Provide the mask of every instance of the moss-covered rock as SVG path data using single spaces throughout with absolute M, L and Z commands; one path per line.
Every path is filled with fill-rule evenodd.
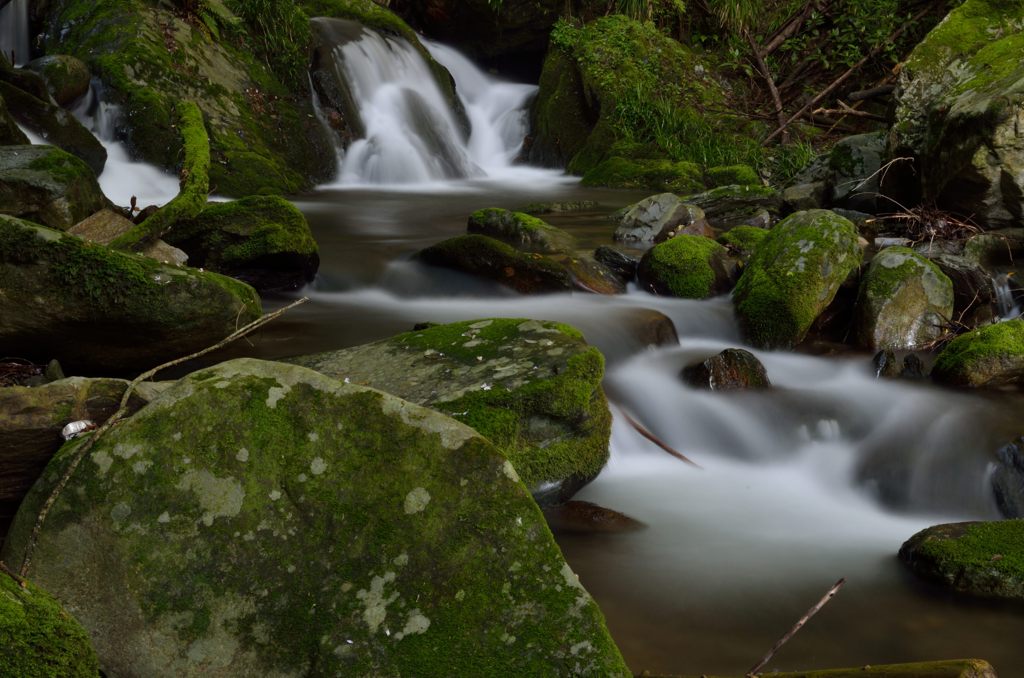
M 624 208 L 614 215 L 617 225 L 613 238 L 627 243 L 660 243 L 681 233 L 687 233 L 691 235 L 703 235 L 708 226 L 703 210 L 696 206 L 685 202 L 673 193 L 661 193 L 646 198 Z
M 947 344 L 937 358 L 932 373 L 934 380 L 948 385 L 968 387 L 1024 385 L 1024 320 L 1017 319 L 985 326 L 960 335 Z
M 123 111 L 118 130 L 137 157 L 176 172 L 183 143 L 175 127 L 175 102 L 185 99 L 197 102 L 208 123 L 212 157 L 211 188 L 221 195 L 242 196 L 264 192 L 293 193 L 331 177 L 337 167 L 333 146 L 314 115 L 305 77 L 288 84 L 256 54 L 281 33 L 306 26 L 304 17 L 290 16 L 289 21 L 265 26 L 269 39 L 233 13 L 222 2 L 210 3 L 205 20 L 174 11 L 172 5 L 141 0 L 56 0 L 48 4 L 45 19 L 48 51 L 66 53 L 81 58 L 104 84 L 104 94 Z M 308 35 L 295 34 L 279 43 L 291 48 L 287 56 L 298 58 L 308 47 Z M 267 53 L 266 58 L 275 65 L 279 54 Z M 290 2 L 279 6 L 299 12 Z
M 65 676 L 69 678 L 95 678 L 98 674 L 97 656 L 84 629 L 61 605 L 54 597 L 33 583 L 17 580 L 0 570 L 0 646 L 4 651 L 0 655 L 0 675 L 24 678 L 42 678 L 48 676 Z
M 700 166 L 692 162 L 651 159 L 631 159 L 614 156 L 601 162 L 583 175 L 581 182 L 583 186 L 597 186 L 626 189 L 645 189 L 683 193 L 688 193 L 701 190 L 703 186 Z
M 575 240 L 568 232 L 554 227 L 539 218 L 524 213 L 495 208 L 486 208 L 475 212 L 468 218 L 467 233 L 483 235 L 500 240 L 523 252 L 545 254 L 553 254 L 569 252 L 576 248 Z
M 783 202 L 781 194 L 773 188 L 757 184 L 722 186 L 697 194 L 681 197 L 683 201 L 701 208 L 710 224 L 715 228 L 724 230 L 741 225 L 750 225 L 765 228 L 769 227 L 779 216 Z
M 26 145 L 30 144 L 30 140 L 21 130 L 7 108 L 5 100 L 0 93 L 0 146 L 17 145 Z
M 178 224 L 166 237 L 168 242 L 188 253 L 191 265 L 208 269 L 242 280 L 261 292 L 295 289 L 312 280 L 319 266 L 318 248 L 303 214 L 287 200 L 276 196 L 251 196 L 237 201 L 221 203 L 211 203 L 195 218 Z
M 730 229 L 718 237 L 717 241 L 728 249 L 730 253 L 738 259 L 745 265 L 769 232 L 767 229 L 741 225 Z
M 74 608 L 92 636 L 102 667 L 108 674 L 208 676 L 212 666 L 225 675 L 340 675 L 497 676 L 561 674 L 629 676 L 596 606 L 562 558 L 541 515 L 509 462 L 484 437 L 450 418 L 380 392 L 327 377 L 298 366 L 243 359 L 191 374 L 110 433 L 94 448 L 59 497 L 40 536 L 28 574 Z M 64 447 L 24 505 L 4 547 L 4 559 L 18 563 L 39 506 L 77 447 Z
M 33 60 L 27 64 L 27 68 L 40 74 L 46 82 L 47 90 L 55 102 L 61 106 L 67 106 L 86 94 L 89 90 L 91 75 L 86 64 L 79 59 L 68 55 L 52 54 Z
M 656 294 L 695 299 L 702 299 L 726 293 L 732 288 L 736 273 L 736 264 L 729 258 L 727 249 L 708 237 L 682 234 L 653 247 L 641 259 L 637 272 L 638 283 L 644 288 Z
M 59 230 L 64 230 L 104 207 L 105 200 L 94 173 L 82 160 L 53 146 L 26 145 L 0 147 L 0 213 L 34 221 Z
M 535 497 L 546 502 L 566 498 L 595 476 L 607 461 L 610 416 L 600 383 L 603 373 L 603 358 L 598 350 L 587 345 L 577 330 L 557 323 L 519 319 L 488 319 L 435 326 L 363 346 L 294 359 L 298 363 L 337 378 L 347 378 L 451 415 L 486 436 L 508 457 Z
M 545 293 L 571 290 L 574 286 L 572 276 L 566 267 L 541 255 L 524 253 L 501 241 L 482 235 L 465 235 L 447 239 L 417 253 L 417 259 L 428 264 L 456 270 L 495 281 L 524 294 Z
M 739 279 L 733 293 L 734 306 L 740 325 L 749 341 L 756 346 L 768 348 L 787 348 L 798 344 L 804 337 L 814 321 L 832 300 L 848 274 L 859 266 L 861 256 L 856 228 L 846 219 L 826 210 L 810 210 L 795 213 L 777 224 L 761 242 Z
M 142 370 L 211 345 L 260 315 L 260 301 L 252 287 L 218 274 L 160 264 L 145 257 L 122 253 L 32 223 L 0 215 L 0 312 L 0 354 L 19 355 L 44 361 L 56 357 L 66 368 L 84 373 L 109 372 L 121 374 Z
M 967 0 L 957 7 L 914 49 L 900 71 L 896 116 L 888 141 L 890 157 L 912 157 L 913 163 L 896 163 L 883 182 L 883 190 L 907 206 L 917 200 L 972 216 L 977 222 L 992 228 L 1024 225 L 1019 199 L 1024 192 L 1024 141 L 1019 132 L 1024 94 L 1024 62 L 1019 58 L 1024 45 L 1024 3 L 995 0 Z
M 1024 520 L 1015 519 L 1002 521 L 953 523 L 933 526 L 919 532 L 904 543 L 899 552 L 901 560 L 918 576 L 958 592 L 977 596 L 1024 600 Z
M 924 347 L 941 336 L 945 326 L 952 318 L 954 302 L 953 284 L 937 265 L 907 247 L 889 247 L 878 253 L 872 260 L 861 282 L 857 309 L 856 334 L 861 345 L 873 349 L 912 349 Z

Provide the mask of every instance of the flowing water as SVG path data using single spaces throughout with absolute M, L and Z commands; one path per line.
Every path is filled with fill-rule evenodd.
M 426 79 L 401 45 L 371 33 L 353 45 L 346 61 L 379 71 L 357 73 L 368 137 L 347 149 L 337 183 L 295 200 L 310 222 L 321 251 L 321 274 L 306 292 L 312 300 L 269 326 L 253 345 L 233 348 L 234 353 L 274 358 L 360 344 L 408 330 L 416 323 L 498 316 L 560 320 L 577 326 L 608 358 L 605 385 L 615 412 L 609 466 L 579 497 L 626 513 L 648 525 L 645 530 L 618 534 L 558 536 L 564 553 L 602 609 L 632 669 L 696 674 L 745 672 L 840 576 L 848 581 L 835 599 L 781 650 L 769 668 L 799 669 L 972 656 L 990 659 L 1003 676 L 1024 675 L 1024 613 L 1019 606 L 961 600 L 913 580 L 895 559 L 900 544 L 920 529 L 939 522 L 997 517 L 988 481 L 994 449 L 1021 430 L 1021 398 L 955 393 L 923 384 L 877 380 L 868 355 L 828 357 L 757 351 L 775 388 L 765 392 L 713 393 L 691 389 L 676 377 L 683 365 L 742 343 L 727 298 L 698 301 L 658 298 L 636 290 L 616 298 L 576 293 L 526 298 L 456 273 L 420 266 L 409 257 L 422 247 L 463 232 L 468 214 L 485 206 L 516 208 L 538 201 L 594 201 L 598 207 L 549 219 L 577 235 L 583 248 L 609 243 L 614 227 L 605 215 L 644 194 L 585 188 L 556 172 L 512 166 L 530 88 L 495 82 L 442 46 L 430 45 L 434 57 L 453 68 L 473 130 L 464 140 L 442 110 L 425 114 L 441 127 L 430 132 L 463 167 L 459 174 L 418 155 L 422 140 L 402 136 L 410 110 L 421 122 L 433 96 L 416 89 Z M 642 328 L 651 309 L 671 317 L 681 339 L 676 346 L 648 347 Z M 623 422 L 623 407 L 662 439 L 701 464 L 700 470 L 671 459 Z
M 28 9 L 29 5 L 28 0 L 13 0 L 0 10 L 0 51 L 16 65 L 22 65 L 28 61 L 30 57 Z

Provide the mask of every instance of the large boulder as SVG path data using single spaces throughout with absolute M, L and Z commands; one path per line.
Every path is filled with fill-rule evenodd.
M 381 392 L 330 378 L 298 366 L 242 358 L 191 374 L 104 437 L 77 470 L 54 505 L 39 537 L 28 574 L 71 608 L 90 634 L 106 676 L 304 675 L 630 675 L 606 629 L 600 611 L 565 562 L 514 468 L 489 441 L 457 421 Z M 7 562 L 20 563 L 37 511 L 78 447 L 65 446 L 24 503 L 2 553 Z
M 103 207 L 105 200 L 95 175 L 82 160 L 53 146 L 26 145 L 0 147 L 0 213 L 31 220 L 59 230 L 65 230 Z
M 949 342 L 937 357 L 932 373 L 934 379 L 943 384 L 964 387 L 1024 386 L 1024 320 L 1016 319 L 984 326 L 961 335 Z
M 914 349 L 924 347 L 933 342 L 943 334 L 946 324 L 951 321 L 954 305 L 954 292 L 952 282 L 935 263 L 906 247 L 890 247 L 879 252 L 872 260 L 861 282 L 857 311 L 856 332 L 861 345 L 873 349 Z
M 737 283 L 733 293 L 734 306 L 742 329 L 749 340 L 756 346 L 767 348 L 789 348 L 801 342 L 814 321 L 829 304 L 848 275 L 859 266 L 861 255 L 856 227 L 848 220 L 827 210 L 811 210 L 795 213 L 777 224 L 760 243 Z
M 121 111 L 116 131 L 137 157 L 176 173 L 183 144 L 176 126 L 176 102 L 191 99 L 202 109 L 210 137 L 212 188 L 220 195 L 241 196 L 263 192 L 294 193 L 330 178 L 336 169 L 336 154 L 312 107 L 307 74 L 309 39 L 308 19 L 294 3 L 254 6 L 217 2 L 184 4 L 189 11 L 180 11 L 175 3 L 139 3 L 132 0 L 103 0 L 99 3 L 70 0 L 47 4 L 42 28 L 47 52 L 72 55 L 84 61 L 103 86 L 104 97 Z M 251 26 L 261 20 L 274 27 L 270 34 Z M 246 16 L 235 15 L 227 6 L 244 8 Z
M 736 277 L 737 265 L 730 257 L 726 248 L 709 237 L 683 234 L 655 246 L 644 255 L 638 267 L 637 280 L 642 287 L 656 294 L 695 299 L 703 299 L 730 292 Z
M 319 266 L 318 248 L 304 215 L 290 202 L 277 196 L 251 196 L 237 201 L 209 204 L 196 218 L 175 224 L 165 238 L 169 244 L 180 248 L 188 254 L 190 264 L 237 278 L 251 285 L 260 292 L 296 289 L 313 279 Z
M 969 522 L 935 525 L 917 533 L 903 544 L 899 552 L 900 559 L 918 576 L 957 592 L 984 597 L 1024 600 L 1024 519 L 987 522 Z
M 673 193 L 661 193 L 646 198 L 624 208 L 615 215 L 618 223 L 613 238 L 619 241 L 642 244 L 660 243 L 680 233 L 689 233 L 693 235 L 703 235 L 708 227 L 704 212 L 697 206 L 686 203 Z
M 84 629 L 54 597 L 33 583 L 18 580 L 0 569 L 0 647 L 4 648 L 0 656 L 0 676 L 26 677 L 60 676 L 70 678 L 95 678 L 99 673 L 97 658 Z
M 0 354 L 47 360 L 56 356 L 66 368 L 83 373 L 101 372 L 122 374 L 139 371 L 209 346 L 260 315 L 260 300 L 251 286 L 214 273 L 160 264 L 148 258 L 122 253 L 32 223 L 0 215 L 0 313 Z
M 69 55 L 53 54 L 33 60 L 27 64 L 27 68 L 40 74 L 45 81 L 48 93 L 59 106 L 67 106 L 83 96 L 88 92 L 90 87 L 91 75 L 85 63 L 79 59 Z
M 504 242 L 482 235 L 464 235 L 444 240 L 419 252 L 417 258 L 427 264 L 456 270 L 492 280 L 525 294 L 546 293 L 572 290 L 574 285 L 572 276 L 567 268 L 540 255 L 521 252 Z
M 367 345 L 293 359 L 298 363 L 330 376 L 372 386 L 410 401 L 437 409 L 469 425 L 495 443 L 509 459 L 531 492 L 543 503 L 566 498 L 597 475 L 608 459 L 610 415 L 601 386 L 604 360 L 598 349 L 588 346 L 576 330 L 558 323 L 518 319 L 489 319 L 436 326 Z
M 896 162 L 883 180 L 883 190 L 905 206 L 920 201 L 967 215 L 988 228 L 1024 225 L 1021 197 L 1024 192 L 1024 136 L 1020 132 L 1024 119 L 1024 62 L 1019 58 L 1024 45 L 1024 4 L 994 0 L 966 0 L 937 25 L 909 56 L 900 71 L 897 98 L 896 119 L 888 140 L 890 158 L 912 158 L 913 162 Z

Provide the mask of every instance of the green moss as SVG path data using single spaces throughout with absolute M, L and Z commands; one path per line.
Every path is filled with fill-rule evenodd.
M 62 183 L 69 184 L 92 176 L 92 171 L 84 161 L 77 157 L 54 148 L 53 151 L 39 156 L 27 165 L 30 170 L 41 172 L 56 178 Z
M 641 261 L 638 275 L 642 281 L 648 281 L 656 287 L 659 292 L 682 298 L 705 299 L 720 291 L 720 267 L 715 260 L 726 256 L 726 250 L 722 245 L 707 237 L 682 234 L 652 248 Z
M 552 226 L 539 218 L 522 212 L 515 212 L 498 208 L 486 208 L 475 212 L 468 218 L 467 231 L 472 234 L 480 234 L 497 239 L 510 245 L 523 252 L 551 254 L 568 252 L 576 248 L 575 239 L 568 233 Z
M 753 185 L 760 184 L 760 178 L 756 171 L 748 165 L 741 165 L 719 166 L 713 167 L 706 169 L 706 179 L 708 184 L 713 187 L 732 185 Z
M 66 676 L 70 678 L 96 678 L 99 669 L 96 656 L 82 627 L 53 597 L 31 583 L 20 584 L 4 572 L 0 572 L 0 647 L 4 648 L 0 656 L 0 675 L 22 678 L 46 678 L 50 676 Z
M 735 252 L 744 260 L 749 259 L 758 246 L 770 232 L 766 229 L 741 225 L 732 228 L 719 236 L 718 242 Z
M 1024 320 L 1016 319 L 982 327 L 963 334 L 950 341 L 936 359 L 933 374 L 939 380 L 956 385 L 970 386 L 997 385 L 1005 379 L 1024 378 Z
M 923 271 L 928 271 L 936 278 L 942 279 L 947 277 L 936 264 L 907 247 L 896 246 L 887 248 L 881 252 L 876 257 L 884 253 L 890 257 L 902 255 L 905 259 L 902 263 L 895 267 L 875 265 L 870 266 L 863 283 L 867 294 L 874 299 L 884 300 L 892 298 L 906 282 L 909 276 L 919 274 Z
M 860 264 L 857 229 L 846 219 L 826 210 L 810 210 L 792 215 L 775 226 L 758 247 L 739 280 L 733 294 L 734 305 L 745 334 L 754 345 L 761 347 L 790 347 L 801 341 L 813 322 L 831 301 L 846 276 Z
M 703 189 L 700 166 L 689 162 L 673 162 L 669 160 L 633 160 L 620 157 L 611 157 L 585 173 L 581 183 L 585 186 L 602 186 L 614 188 L 642 188 L 666 192 L 685 193 Z

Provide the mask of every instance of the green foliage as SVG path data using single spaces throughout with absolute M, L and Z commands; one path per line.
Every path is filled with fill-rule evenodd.
M 308 55 L 312 39 L 308 16 L 290 0 L 230 0 L 230 7 L 248 25 L 258 53 L 282 80 L 292 87 L 305 88 L 309 59 Z
M 777 186 L 786 186 L 816 158 L 817 152 L 812 144 L 806 141 L 798 141 L 788 144 L 781 144 L 775 147 L 765 159 L 764 170 L 773 184 Z

